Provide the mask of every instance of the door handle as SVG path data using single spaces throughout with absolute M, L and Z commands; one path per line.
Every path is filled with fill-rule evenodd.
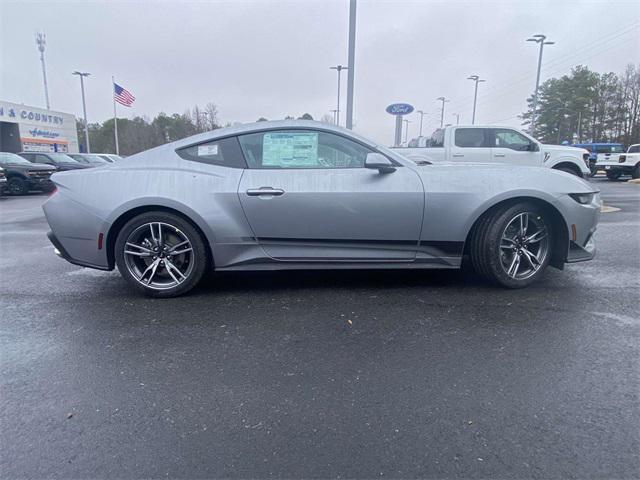
M 456 153 L 455 153 L 451 156 L 454 157 L 464 157 L 464 154 Z
M 283 195 L 285 193 L 283 189 L 278 189 L 270 187 L 262 187 L 255 189 L 248 189 L 246 192 L 247 195 L 252 196 L 268 195 L 277 196 Z
M 503 153 L 498 153 L 494 154 L 494 157 L 503 157 L 507 156 Z

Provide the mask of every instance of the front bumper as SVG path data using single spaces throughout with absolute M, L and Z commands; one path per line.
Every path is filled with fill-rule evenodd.
M 50 179 L 50 177 L 44 177 L 40 178 L 36 177 L 28 177 L 26 181 L 27 185 L 30 190 L 45 190 L 52 189 L 54 186 L 53 182 Z
M 590 238 L 584 246 L 581 246 L 577 243 L 573 241 L 570 241 L 569 248 L 566 261 L 568 263 L 574 263 L 592 260 L 596 254 L 596 248 L 595 241 L 592 234 Z
M 620 172 L 624 174 L 631 174 L 635 167 L 635 165 L 627 164 L 606 164 L 599 167 L 606 172 Z

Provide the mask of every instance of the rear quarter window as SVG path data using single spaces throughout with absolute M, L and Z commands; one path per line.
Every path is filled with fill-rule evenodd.
M 239 145 L 237 137 L 230 137 L 228 138 L 205 142 L 193 145 L 176 150 L 176 153 L 183 159 L 196 162 L 233 168 L 246 168 L 246 164 Z

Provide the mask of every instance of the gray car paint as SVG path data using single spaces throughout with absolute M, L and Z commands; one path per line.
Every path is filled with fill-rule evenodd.
M 568 229 L 575 223 L 578 243 L 582 247 L 595 229 L 599 218 L 600 200 L 597 194 L 589 205 L 578 204 L 567 194 L 595 192 L 589 184 L 567 173 L 536 167 L 441 164 L 421 166 L 393 151 L 342 128 L 316 122 L 298 121 L 262 122 L 216 130 L 151 149 L 97 169 L 55 173 L 52 178 L 59 190 L 42 206 L 55 236 L 75 263 L 103 269 L 114 268 L 108 259 L 107 248 L 116 233 L 110 229 L 118 218 L 135 208 L 162 207 L 176 210 L 189 218 L 200 228 L 211 248 L 216 268 L 222 270 L 246 270 L 296 268 L 350 268 L 387 267 L 448 268 L 460 266 L 463 244 L 471 228 L 480 215 L 498 202 L 517 197 L 536 198 L 554 206 L 562 216 Z M 259 131 L 297 128 L 321 130 L 349 137 L 385 155 L 398 165 L 394 173 L 383 173 L 369 169 L 266 170 L 231 168 L 184 160 L 174 152 L 178 148 L 229 136 Z M 246 189 L 268 187 L 285 189 L 282 196 L 247 197 Z M 104 234 L 103 248 L 98 248 L 98 236 Z

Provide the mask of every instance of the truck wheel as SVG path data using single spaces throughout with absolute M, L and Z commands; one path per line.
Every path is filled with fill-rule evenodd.
M 632 177 L 633 179 L 637 179 L 640 178 L 640 163 L 638 163 L 635 167 L 632 172 Z
M 618 180 L 620 178 L 621 174 L 621 172 L 617 171 L 610 171 L 606 173 L 607 178 L 612 181 Z
M 28 193 L 28 189 L 27 184 L 25 180 L 19 177 L 12 177 L 8 179 L 7 190 L 10 194 L 15 195 L 24 195 Z
M 476 272 L 492 281 L 508 288 L 522 288 L 533 282 L 542 275 L 550 261 L 553 243 L 552 224 L 545 212 L 536 205 L 526 202 L 522 202 L 495 211 L 482 218 L 475 228 L 470 241 L 470 257 Z

